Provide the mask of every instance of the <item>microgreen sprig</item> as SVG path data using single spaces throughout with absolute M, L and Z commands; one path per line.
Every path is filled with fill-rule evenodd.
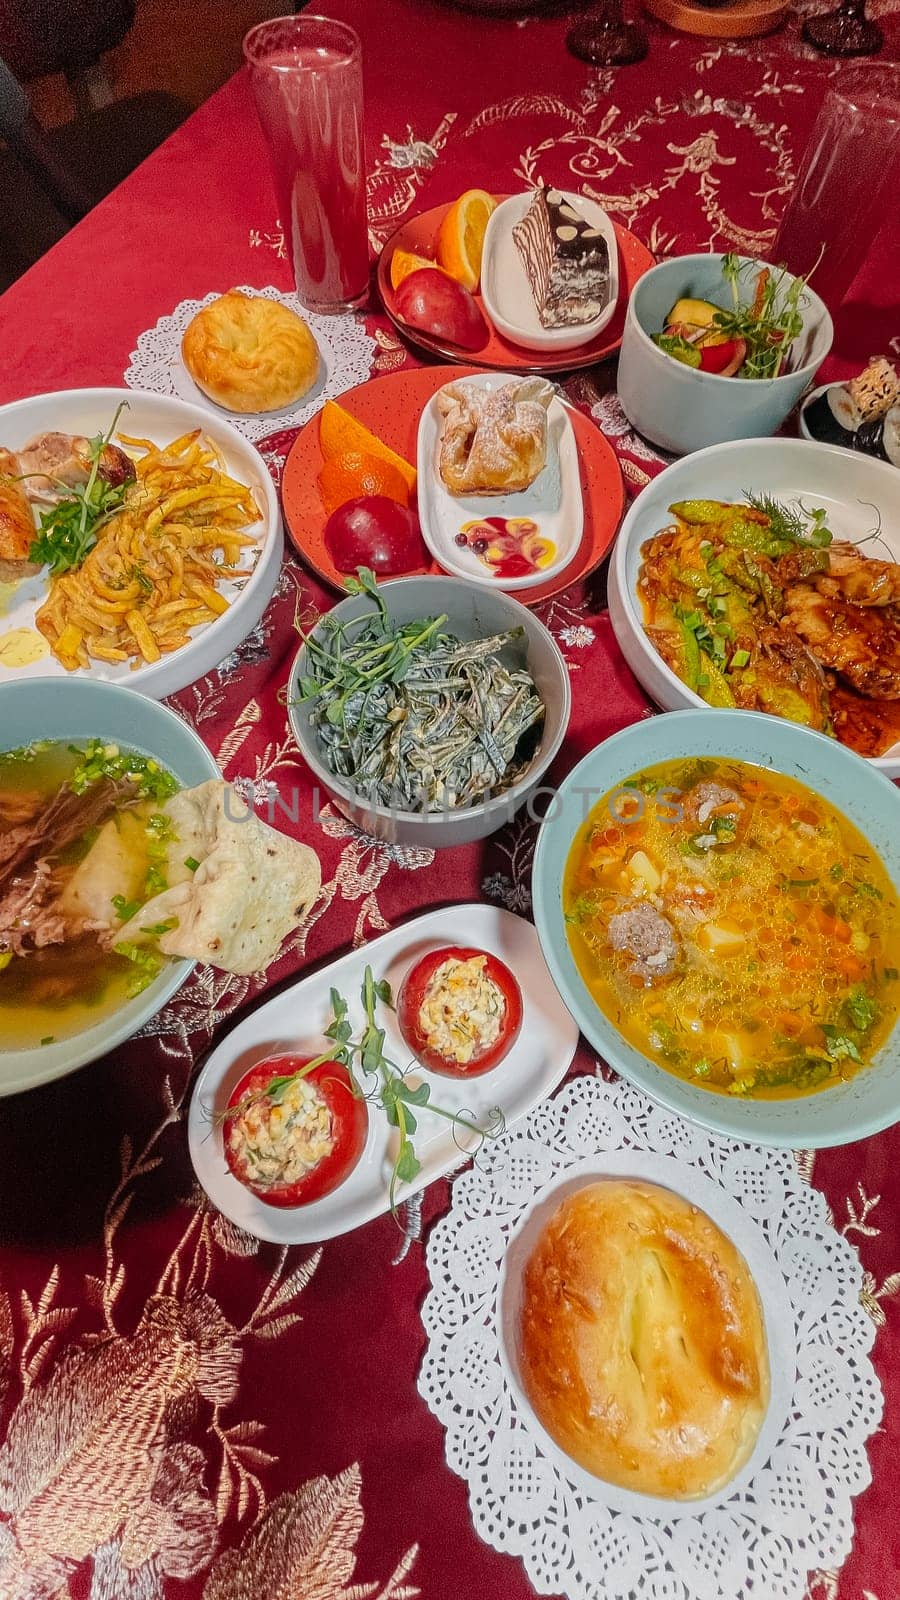
M 719 310 L 713 320 L 714 326 L 730 339 L 744 339 L 748 353 L 738 374 L 741 378 L 771 378 L 779 376 L 793 340 L 803 331 L 803 316 L 798 308 L 808 279 L 791 276 L 784 267 L 760 267 L 754 262 L 741 260 L 734 252 L 722 257 L 722 273 L 732 293 L 732 310 Z M 749 274 L 754 276 L 753 299 L 748 303 L 742 298 L 746 291 L 742 280 Z
M 359 691 L 370 691 L 380 684 L 398 684 L 404 680 L 412 664 L 414 652 L 436 636 L 447 620 L 446 615 L 393 628 L 374 571 L 360 567 L 356 577 L 346 578 L 345 587 L 349 595 L 366 595 L 375 602 L 378 610 L 378 624 L 382 637 L 360 649 L 351 647 L 347 628 L 355 630 L 356 624 L 339 624 L 326 617 L 324 623 L 329 638 L 326 646 L 312 632 L 303 637 L 316 672 L 301 677 L 298 684 L 299 698 L 304 701 L 324 694 L 329 697 L 325 715 L 332 727 L 343 724 L 347 701 Z
M 87 481 L 82 485 L 61 485 L 66 494 L 53 507 L 40 513 L 40 528 L 29 550 L 29 559 L 40 565 L 47 565 L 54 576 L 81 565 L 96 542 L 99 529 L 121 509 L 129 484 L 125 482 L 113 486 L 99 477 L 99 465 L 103 451 L 110 442 L 122 411 L 129 403 L 122 401 L 105 435 L 99 433 L 88 442 L 91 465 Z

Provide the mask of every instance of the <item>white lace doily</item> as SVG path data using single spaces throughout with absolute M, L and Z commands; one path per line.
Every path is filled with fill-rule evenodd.
M 838 1568 L 852 1549 L 852 1500 L 871 1479 L 865 1444 L 882 1415 L 882 1391 L 868 1355 L 876 1332 L 859 1299 L 863 1273 L 855 1249 L 833 1228 L 823 1196 L 801 1179 L 791 1152 L 757 1147 L 722 1138 L 666 1113 L 626 1083 L 580 1076 L 497 1141 L 484 1147 L 476 1166 L 454 1179 L 450 1211 L 432 1230 L 426 1255 L 432 1284 L 422 1310 L 428 1340 L 418 1389 L 445 1428 L 447 1464 L 467 1482 L 474 1525 L 487 1544 L 520 1558 L 536 1591 L 581 1600 L 728 1600 L 753 1592 L 770 1600 L 803 1600 L 809 1570 Z M 677 1159 L 722 1189 L 755 1221 L 784 1276 L 796 1323 L 797 1364 L 786 1422 L 767 1462 L 735 1493 L 724 1492 L 717 1507 L 669 1519 L 614 1511 L 599 1484 L 591 1493 L 576 1487 L 542 1449 L 512 1395 L 501 1364 L 496 1306 L 499 1274 L 509 1236 L 536 1195 L 584 1158 L 629 1150 Z
M 218 406 L 196 386 L 181 358 L 181 340 L 185 329 L 198 310 L 218 298 L 218 292 L 209 293 L 203 300 L 184 300 L 171 315 L 162 316 L 154 327 L 140 334 L 123 379 L 129 387 L 174 396 L 205 407 L 231 423 L 246 437 L 255 441 L 279 430 L 303 426 L 321 407 L 324 402 L 369 379 L 375 346 L 361 319 L 351 313 L 324 317 L 305 310 L 294 295 L 269 287 L 261 289 L 242 287 L 242 292 L 280 302 L 304 318 L 318 343 L 322 369 L 315 387 L 294 406 L 254 416 L 232 413 Z

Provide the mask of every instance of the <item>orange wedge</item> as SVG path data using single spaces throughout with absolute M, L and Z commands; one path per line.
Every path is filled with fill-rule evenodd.
M 375 457 L 399 470 L 411 492 L 415 489 L 417 476 L 415 468 L 395 452 L 365 426 L 334 401 L 327 401 L 320 414 L 320 447 L 325 461 L 356 452 Z
M 368 452 L 352 451 L 325 460 L 318 476 L 318 483 L 324 509 L 327 515 L 348 501 L 363 496 L 382 495 L 405 506 L 409 504 L 410 488 L 399 468 L 392 463 Z
M 496 207 L 496 202 L 490 194 L 479 189 L 465 192 L 449 209 L 439 227 L 436 242 L 436 256 L 438 265 L 471 292 L 477 289 L 480 278 L 485 233 L 490 215 Z
M 390 261 L 390 278 L 391 286 L 395 289 L 412 273 L 421 269 L 436 268 L 436 263 L 428 258 L 399 248 L 394 251 Z

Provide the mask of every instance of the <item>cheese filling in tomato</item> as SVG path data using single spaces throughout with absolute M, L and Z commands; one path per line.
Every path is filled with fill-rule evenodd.
M 464 960 L 448 959 L 437 968 L 429 981 L 419 1013 L 419 1027 L 427 1046 L 462 1066 L 494 1045 L 501 1032 L 506 1012 L 506 1001 L 501 989 L 486 973 L 487 958 L 482 954 Z
M 228 1124 L 228 1139 L 231 1150 L 245 1169 L 249 1182 L 261 1188 L 296 1183 L 332 1151 L 334 1144 L 331 1110 L 314 1085 L 299 1077 L 288 1085 L 278 1101 L 263 1093 L 250 1095 Z

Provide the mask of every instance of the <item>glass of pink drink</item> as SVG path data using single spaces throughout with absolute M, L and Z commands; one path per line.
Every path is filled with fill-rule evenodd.
M 874 237 L 894 209 L 900 177 L 900 68 L 881 64 L 843 71 L 828 89 L 804 153 L 794 190 L 789 200 L 770 257 L 801 277 L 814 269 L 813 286 L 833 311 L 839 307 L 864 261 Z
M 303 15 L 272 19 L 252 28 L 243 42 L 256 107 L 267 139 L 282 227 L 293 264 L 298 297 L 305 308 L 322 313 L 335 313 L 358 307 L 367 298 L 369 271 L 366 213 L 361 46 L 356 31 L 343 23 L 316 16 Z

